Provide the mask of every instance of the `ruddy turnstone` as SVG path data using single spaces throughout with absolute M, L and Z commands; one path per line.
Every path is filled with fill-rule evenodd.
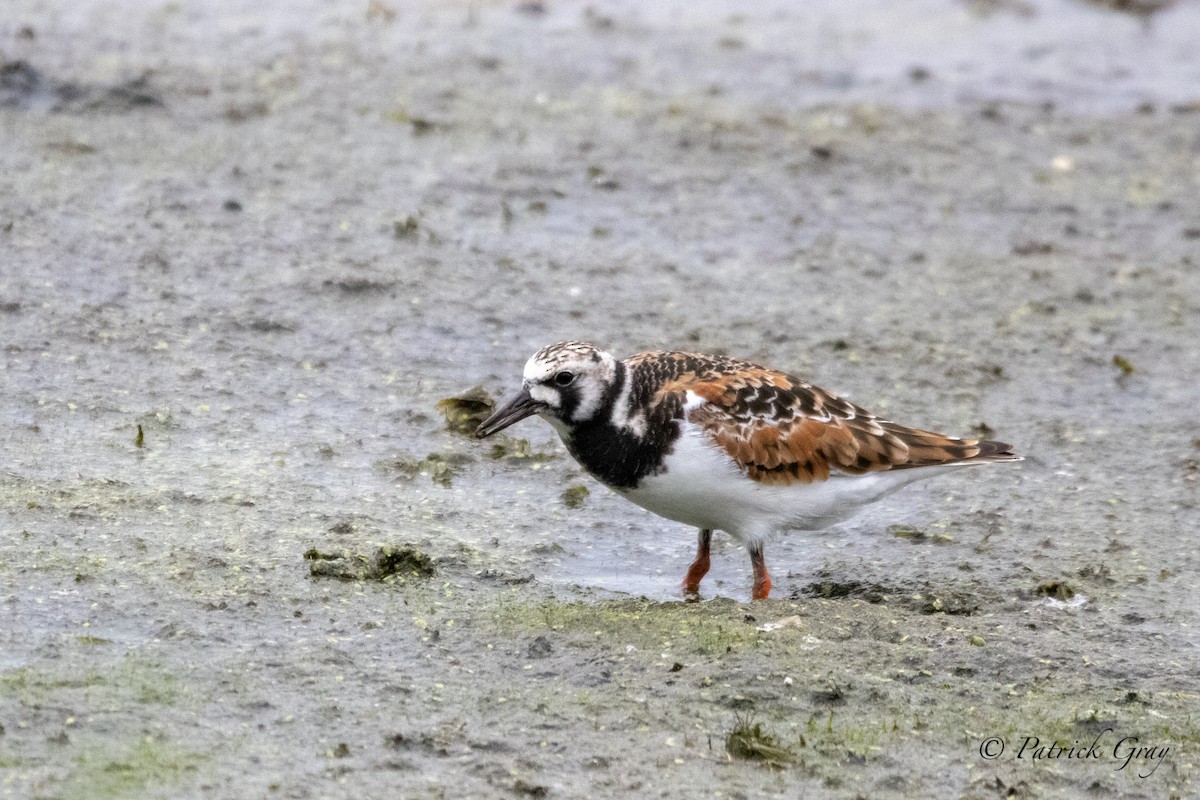
M 566 341 L 540 349 L 525 364 L 521 390 L 478 427 L 476 436 L 487 437 L 535 413 L 554 426 L 570 453 L 591 475 L 642 508 L 699 529 L 697 553 L 683 580 L 684 592 L 694 597 L 710 565 L 711 531 L 723 530 L 747 546 L 753 567 L 753 599 L 767 599 L 772 584 L 763 557 L 764 539 L 775 530 L 817 530 L 852 515 L 857 509 L 911 482 L 966 465 L 1022 460 L 1005 443 L 961 438 L 895 424 L 786 373 L 731 358 L 670 351 L 639 353 L 621 361 L 587 342 Z

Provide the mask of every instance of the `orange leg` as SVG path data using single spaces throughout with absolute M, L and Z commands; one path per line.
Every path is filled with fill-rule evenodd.
M 701 529 L 698 535 L 696 555 L 688 570 L 683 582 L 683 589 L 685 594 L 691 596 L 699 595 L 700 582 L 710 569 L 710 546 L 712 533 L 712 529 Z
M 753 577 L 752 600 L 767 600 L 772 587 L 772 583 L 765 564 L 761 543 L 752 543 L 749 548 L 753 571 Z

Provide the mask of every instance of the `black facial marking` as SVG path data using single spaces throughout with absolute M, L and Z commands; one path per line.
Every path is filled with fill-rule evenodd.
M 610 413 L 627 380 L 631 382 L 631 407 L 635 409 L 645 406 L 662 381 L 651 371 L 631 371 L 622 363 L 618 362 L 616 376 L 601 399 L 600 410 L 592 419 L 578 424 L 572 428 L 569 448 L 571 453 L 590 474 L 613 488 L 635 488 L 643 477 L 660 472 L 662 459 L 680 433 L 679 427 L 671 422 L 680 415 L 681 403 L 677 400 L 671 400 L 655 408 L 647 419 L 645 436 L 640 437 L 628 429 L 613 425 Z
M 572 419 L 581 399 L 578 391 L 578 387 L 573 386 L 555 387 L 560 397 L 560 405 L 555 414 L 564 421 L 568 421 Z

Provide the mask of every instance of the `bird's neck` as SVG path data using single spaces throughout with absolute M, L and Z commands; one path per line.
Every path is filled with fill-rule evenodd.
M 677 413 L 670 403 L 650 409 L 647 404 L 652 395 L 639 379 L 647 377 L 633 373 L 624 363 L 618 361 L 615 380 L 607 388 L 599 408 L 591 418 L 560 429 L 560 435 L 574 458 L 593 476 L 614 489 L 633 489 L 646 476 L 660 471 L 663 457 L 679 434 L 678 426 L 669 423 Z

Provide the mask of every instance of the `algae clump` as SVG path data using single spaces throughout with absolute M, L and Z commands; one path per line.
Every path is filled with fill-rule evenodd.
M 448 430 L 459 434 L 473 436 L 479 425 L 492 414 L 495 404 L 494 400 L 481 386 L 477 385 L 459 395 L 443 399 L 437 402 L 436 407 L 445 416 Z
M 737 717 L 735 726 L 726 736 L 725 745 L 727 753 L 735 759 L 759 761 L 773 768 L 781 768 L 795 760 L 791 750 L 776 743 L 774 737 L 764 731 L 761 723 L 753 722 L 748 718 Z
M 567 488 L 562 495 L 563 502 L 566 507 L 572 509 L 577 509 L 582 507 L 586 499 L 590 493 L 587 487 L 581 484 L 577 484 Z
M 351 553 L 324 553 L 313 547 L 304 553 L 303 558 L 309 562 L 310 577 L 318 578 L 332 578 L 349 581 L 383 581 L 394 576 L 403 577 L 430 578 L 437 574 L 434 559 L 414 547 L 401 545 L 380 547 L 373 554 Z

